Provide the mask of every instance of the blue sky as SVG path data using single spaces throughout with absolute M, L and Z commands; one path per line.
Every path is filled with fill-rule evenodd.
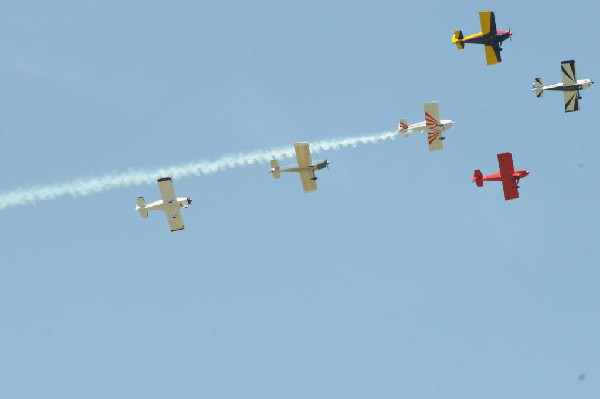
M 0 15 L 0 140 L 1 194 L 16 188 L 216 158 L 226 154 L 392 130 L 401 117 L 421 121 L 423 101 L 439 100 L 442 118 L 458 122 L 448 133 L 444 152 L 428 153 L 424 135 L 325 153 L 332 167 L 319 173 L 319 192 L 304 196 L 297 175 L 272 180 L 266 163 L 175 181 L 176 192 L 195 201 L 183 214 L 187 230 L 170 234 L 164 216 L 155 213 L 143 221 L 135 211 L 135 197 L 159 198 L 156 184 L 115 189 L 87 197 L 68 197 L 0 211 L 0 398 L 149 398 L 182 397 L 231 398 L 366 398 L 596 398 L 600 392 L 599 249 L 597 242 L 599 139 L 595 129 L 600 96 L 595 87 L 582 93 L 581 112 L 564 114 L 561 93 L 548 93 L 540 100 L 529 91 L 534 76 L 551 83 L 560 81 L 560 60 L 576 59 L 579 78 L 600 79 L 595 30 L 600 4 L 576 0 L 568 6 L 578 14 L 566 27 L 551 20 L 568 12 L 563 5 L 538 1 L 468 2 L 284 2 L 99 1 L 3 2 Z M 499 29 L 512 28 L 513 40 L 505 43 L 502 64 L 487 68 L 482 47 L 469 45 L 460 53 L 450 43 L 451 32 L 460 28 L 466 34 L 479 32 L 478 10 L 494 9 Z M 499 184 L 476 188 L 470 181 L 474 168 L 489 174 L 497 170 L 496 153 L 512 151 L 516 167 L 533 171 L 522 183 L 519 200 L 504 202 Z

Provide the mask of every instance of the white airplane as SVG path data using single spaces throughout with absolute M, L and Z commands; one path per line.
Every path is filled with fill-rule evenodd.
M 451 120 L 440 120 L 439 109 L 438 103 L 434 101 L 424 103 L 425 121 L 409 125 L 407 119 L 401 119 L 398 125 L 398 134 L 404 137 L 408 137 L 417 132 L 427 131 L 429 147 L 430 151 L 442 150 L 443 148 L 444 132 L 452 127 L 455 122 Z
M 541 78 L 535 78 L 533 84 L 532 90 L 538 98 L 543 96 L 544 90 L 555 91 L 563 91 L 564 99 L 565 112 L 573 112 L 579 110 L 579 101 L 582 97 L 580 95 L 579 90 L 588 89 L 594 82 L 590 79 L 585 79 L 577 80 L 576 75 L 575 60 L 561 61 L 562 83 L 557 83 L 552 85 L 544 86 Z
M 294 143 L 297 163 L 297 166 L 281 169 L 277 160 L 274 159 L 270 161 L 272 174 L 275 179 L 279 179 L 282 172 L 296 172 L 300 173 L 300 177 L 303 185 L 303 189 L 305 193 L 311 192 L 317 190 L 315 171 L 329 166 L 328 160 L 312 162 L 308 143 L 302 142 L 300 143 Z
M 157 180 L 162 199 L 149 204 L 146 204 L 143 197 L 138 197 L 136 209 L 140 214 L 142 218 L 148 218 L 148 211 L 164 211 L 168 221 L 171 232 L 183 230 L 184 226 L 181 213 L 181 208 L 188 208 L 192 201 L 191 197 L 183 198 L 177 198 L 171 177 L 165 177 Z

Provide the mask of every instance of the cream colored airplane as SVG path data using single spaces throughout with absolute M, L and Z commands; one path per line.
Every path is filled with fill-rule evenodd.
M 305 142 L 300 143 L 294 143 L 297 163 L 297 166 L 281 169 L 277 160 L 271 160 L 271 171 L 270 171 L 275 179 L 279 179 L 282 172 L 298 172 L 302 181 L 303 189 L 305 193 L 316 191 L 317 187 L 315 172 L 329 166 L 328 160 L 312 162 L 310 153 L 309 144 Z
M 177 198 L 171 177 L 165 177 L 157 180 L 162 199 L 148 204 L 146 204 L 143 197 L 138 197 L 136 209 L 140 214 L 142 218 L 148 218 L 148 211 L 164 211 L 168 221 L 171 232 L 183 230 L 184 226 L 181 213 L 181 208 L 188 208 L 192 201 L 191 197 L 183 198 Z
M 398 124 L 398 134 L 404 137 L 408 137 L 417 132 L 426 131 L 428 136 L 429 151 L 443 150 L 444 132 L 452 127 L 455 122 L 451 120 L 440 120 L 440 116 L 438 103 L 435 100 L 424 104 L 425 121 L 416 123 L 412 125 L 408 125 L 407 119 L 402 119 Z

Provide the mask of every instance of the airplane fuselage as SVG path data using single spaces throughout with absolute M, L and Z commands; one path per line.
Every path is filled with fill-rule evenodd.
M 144 207 L 137 206 L 136 210 L 144 209 L 150 211 L 168 211 L 172 209 L 184 208 L 188 208 L 189 204 L 193 201 L 188 197 L 186 198 L 177 198 L 177 201 L 172 201 L 168 203 L 164 203 L 162 199 L 145 205 Z
M 484 181 L 503 181 L 502 177 L 500 173 L 495 173 L 485 176 L 484 176 L 479 180 Z M 529 171 L 527 170 L 517 170 L 519 171 L 515 171 L 512 175 L 512 179 L 517 181 L 529 175 Z
M 466 36 L 462 39 L 463 44 L 470 43 L 488 45 L 492 45 L 497 43 L 501 43 L 509 38 L 513 35 L 510 31 L 502 30 L 497 30 L 497 34 L 493 34 L 483 35 L 482 32 Z
M 577 81 L 577 85 L 567 85 L 565 86 L 562 82 L 551 85 L 543 86 L 543 90 L 556 91 L 576 91 L 586 89 L 590 87 L 593 83 L 590 79 L 582 79 Z
M 297 167 L 299 166 L 284 168 L 279 170 L 279 172 L 294 172 L 311 171 L 309 170 L 315 171 L 323 169 L 328 166 L 328 161 L 326 160 L 322 160 L 324 161 L 317 161 L 317 162 L 305 167 Z
M 406 129 L 401 129 L 397 131 L 400 134 L 406 136 L 410 135 L 411 133 L 418 132 L 426 131 L 428 128 L 425 121 L 419 122 L 411 125 Z M 448 130 L 453 127 L 454 121 L 450 120 L 441 120 L 437 125 L 437 127 L 441 127 L 443 131 Z

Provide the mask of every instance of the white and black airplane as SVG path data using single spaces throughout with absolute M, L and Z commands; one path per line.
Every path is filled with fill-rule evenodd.
M 561 61 L 562 83 L 557 83 L 552 85 L 544 86 L 541 78 L 535 78 L 533 84 L 532 90 L 538 98 L 543 96 L 544 91 L 563 91 L 565 112 L 572 112 L 580 110 L 579 101 L 581 98 L 579 91 L 590 87 L 594 82 L 590 79 L 582 79 L 578 80 L 576 76 L 575 60 Z
M 165 177 L 157 180 L 162 199 L 148 204 L 146 204 L 143 197 L 138 197 L 136 209 L 144 219 L 148 217 L 148 211 L 164 211 L 168 221 L 171 232 L 185 229 L 184 228 L 181 212 L 181 208 L 188 208 L 192 201 L 190 197 L 184 198 L 177 198 L 171 177 Z
M 300 143 L 294 143 L 297 163 L 297 166 L 295 166 L 284 168 L 280 168 L 278 161 L 274 159 L 270 161 L 271 167 L 270 173 L 272 173 L 275 179 L 279 179 L 282 172 L 298 172 L 302 181 L 303 189 L 305 193 L 316 191 L 317 187 L 315 172 L 329 166 L 328 160 L 314 162 L 313 164 L 310 153 L 309 144 L 305 142 Z

